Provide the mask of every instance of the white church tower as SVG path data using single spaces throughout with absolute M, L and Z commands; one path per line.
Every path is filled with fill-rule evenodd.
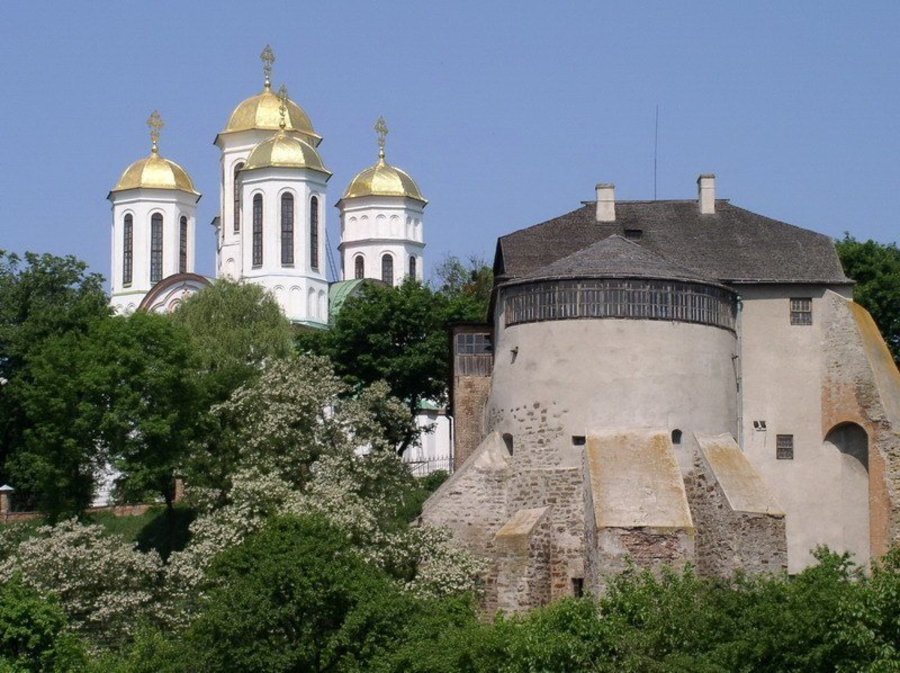
M 402 170 L 387 163 L 384 148 L 388 130 L 383 118 L 379 118 L 375 126 L 378 136 L 379 158 L 376 164 L 362 171 L 352 180 L 337 205 L 341 220 L 341 240 L 340 244 L 342 279 L 369 278 L 381 280 L 392 285 L 399 285 L 408 275 L 421 281 L 424 277 L 423 260 L 424 243 L 423 228 L 423 212 L 427 202 L 413 179 Z
M 273 295 L 291 322 L 327 325 L 328 319 L 324 207 L 326 200 L 326 185 L 331 174 L 325 167 L 315 147 L 301 135 L 287 131 L 287 90 L 281 87 L 281 128 L 277 133 L 253 148 L 240 171 L 240 210 L 246 215 L 238 239 L 240 254 L 241 278 L 263 286 Z
M 264 87 L 262 92 L 243 101 L 232 112 L 224 130 L 216 136 L 214 143 L 221 150 L 220 215 L 214 223 L 217 230 L 217 276 L 238 279 L 242 277 L 242 255 L 240 250 L 242 215 L 240 196 L 240 172 L 254 147 L 281 129 L 280 99 L 272 90 L 271 80 L 272 66 L 276 57 L 268 44 L 261 54 L 264 73 Z M 320 144 L 322 138 L 314 132 L 310 118 L 299 105 L 288 98 L 284 129 L 303 138 L 315 148 Z
M 163 279 L 179 274 L 193 274 L 195 266 L 195 207 L 201 196 L 188 173 L 178 164 L 161 156 L 159 152 L 159 136 L 164 123 L 155 110 L 147 122 L 151 130 L 151 154 L 128 166 L 108 197 L 112 204 L 112 229 L 111 304 L 117 313 L 130 313 L 136 310 L 149 291 Z

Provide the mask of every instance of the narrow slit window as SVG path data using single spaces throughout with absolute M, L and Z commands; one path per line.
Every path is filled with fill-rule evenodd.
M 233 229 L 234 233 L 238 233 L 240 230 L 241 212 L 241 201 L 240 176 L 239 174 L 244 165 L 243 163 L 239 163 L 234 167 L 233 180 Z
M 417 277 L 417 261 L 415 256 L 409 256 L 409 276 L 414 279 L 418 278 Z
M 182 216 L 180 219 L 179 240 L 179 273 L 187 273 L 188 237 L 188 221 L 186 216 Z
M 150 283 L 158 283 L 162 278 L 163 256 L 163 216 L 158 213 L 154 213 L 151 217 L 151 244 L 150 267 Z
M 133 276 L 133 215 L 127 214 L 124 219 L 123 230 L 123 285 L 127 286 L 132 284 Z
M 674 429 L 671 434 L 671 441 L 673 445 L 680 445 L 682 441 L 682 431 L 679 429 Z
M 365 263 L 364 259 L 361 255 L 357 255 L 354 260 L 354 275 L 356 279 L 363 279 L 365 276 Z
M 384 254 L 382 258 L 382 281 L 389 285 L 393 285 L 394 276 L 393 259 L 390 254 Z
M 317 196 L 313 196 L 310 200 L 310 211 L 309 215 L 310 223 L 310 265 L 313 270 L 319 270 L 319 204 Z
M 294 197 L 290 194 L 286 193 L 281 196 L 281 262 L 283 266 L 292 266 L 294 263 Z
M 263 225 L 262 221 L 263 213 L 263 203 L 262 196 L 258 194 L 253 197 L 252 261 L 253 267 L 258 267 L 262 265 L 263 259 Z

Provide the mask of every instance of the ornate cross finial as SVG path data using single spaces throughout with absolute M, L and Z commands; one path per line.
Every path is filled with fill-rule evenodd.
M 280 102 L 279 110 L 280 114 L 280 129 L 283 131 L 286 127 L 287 104 L 289 99 L 288 96 L 288 90 L 286 85 L 282 84 L 278 91 L 278 95 Z
M 383 159 L 385 155 L 384 149 L 385 145 L 385 140 L 389 130 L 383 116 L 380 115 L 374 126 L 374 130 L 376 131 L 378 137 L 379 153 L 379 158 Z
M 154 153 L 158 153 L 158 146 L 161 130 L 165 125 L 158 111 L 154 110 L 148 119 L 147 124 L 150 129 L 151 147 L 151 151 Z
M 262 52 L 261 51 L 260 57 L 263 62 L 263 67 L 265 79 L 264 85 L 267 89 L 271 87 L 271 82 L 272 66 L 276 59 L 273 51 L 268 43 Z

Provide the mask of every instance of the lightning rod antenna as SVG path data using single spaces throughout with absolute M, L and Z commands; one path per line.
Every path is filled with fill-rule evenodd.
M 657 200 L 657 179 L 658 157 L 658 138 L 659 116 L 659 106 L 657 103 L 656 108 L 654 138 L 654 163 L 653 186 L 653 196 L 654 200 Z

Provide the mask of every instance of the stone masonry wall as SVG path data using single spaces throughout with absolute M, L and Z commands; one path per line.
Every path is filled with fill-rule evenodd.
M 490 377 L 480 376 L 454 376 L 453 385 L 453 398 L 454 404 L 453 411 L 455 427 L 454 448 L 454 469 L 458 470 L 465 461 L 478 446 L 485 436 L 484 417 L 485 407 L 490 390 L 491 381 Z
M 785 570 L 787 566 L 787 542 L 784 516 L 775 516 L 766 514 L 734 511 L 729 504 L 724 492 L 697 449 L 695 447 L 693 466 L 684 479 L 687 496 L 696 531 L 695 543 L 696 567 L 700 575 L 727 577 L 740 569 L 751 574 Z
M 524 611 L 547 604 L 551 598 L 550 584 L 553 537 L 553 528 L 549 516 L 551 508 L 545 508 L 543 516 L 529 533 L 512 537 L 498 535 L 494 542 L 495 570 L 495 586 L 496 602 L 491 606 L 503 612 Z

